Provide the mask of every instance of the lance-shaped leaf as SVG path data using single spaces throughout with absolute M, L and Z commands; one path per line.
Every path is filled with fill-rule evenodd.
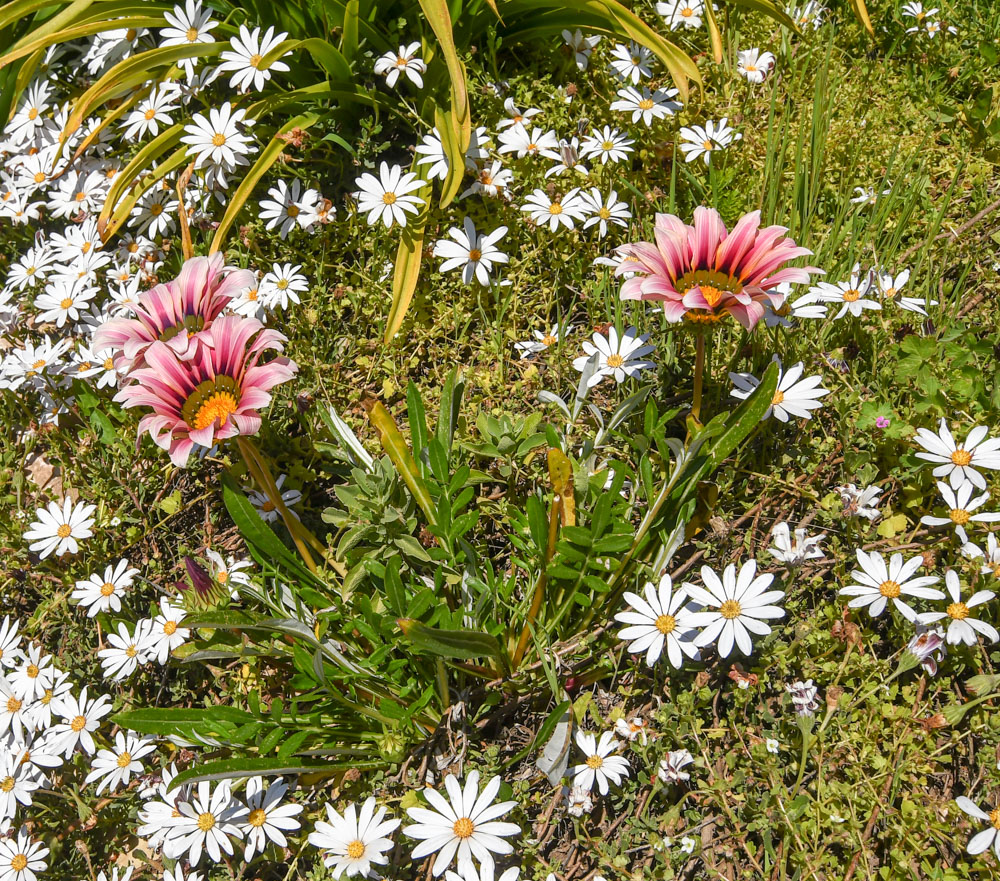
M 106 242 L 115 235 L 131 214 L 132 210 L 142 196 L 167 175 L 181 167 L 185 164 L 187 157 L 186 147 L 180 147 L 172 155 L 157 165 L 155 169 L 138 181 L 128 195 L 119 203 L 115 207 L 109 222 L 102 228 L 99 220 L 98 227 L 102 240 Z
M 451 82 L 452 108 L 460 134 L 459 144 L 463 157 L 471 140 L 471 118 L 465 72 L 455 45 L 451 15 L 446 0 L 419 0 L 421 8 L 436 37 L 445 60 Z
M 261 179 L 282 154 L 289 142 L 281 136 L 294 129 L 307 129 L 319 119 L 318 114 L 308 113 L 293 118 L 282 125 L 269 143 L 262 151 L 232 196 L 227 206 L 226 211 L 217 228 L 210 247 L 210 254 L 221 250 L 227 233 Z
M 420 474 L 418 467 L 407 445 L 392 416 L 380 401 L 372 397 L 364 399 L 362 403 L 372 424 L 378 432 L 382 446 L 405 483 L 432 526 L 437 526 L 437 516 L 435 507 L 429 491 Z
M 575 501 L 572 463 L 566 455 L 556 448 L 549 448 L 547 459 L 550 483 L 556 497 L 554 500 L 558 506 L 560 520 L 563 527 L 575 525 Z
M 415 193 L 425 200 L 418 213 L 402 230 L 400 242 L 394 267 L 392 289 L 392 299 L 383 342 L 387 345 L 399 330 L 411 302 L 418 281 L 422 256 L 424 234 L 429 212 L 429 201 L 432 187 L 427 183 Z
M 305 759 L 288 759 L 260 758 L 258 759 L 232 759 L 210 762 L 192 767 L 176 776 L 171 783 L 171 789 L 203 781 L 214 781 L 259 776 L 286 776 L 290 774 L 306 774 L 320 776 L 330 776 L 351 768 L 362 769 L 377 767 L 379 762 L 360 762 L 353 758 L 337 762 L 322 762 L 313 758 Z M 324 752 L 350 756 L 365 755 L 363 751 L 349 750 L 325 751 Z
M 449 630 L 430 627 L 412 618 L 401 618 L 396 620 L 403 634 L 416 650 L 444 658 L 466 660 L 488 657 L 500 660 L 502 656 L 499 643 L 496 638 L 487 633 L 465 629 L 459 630 Z

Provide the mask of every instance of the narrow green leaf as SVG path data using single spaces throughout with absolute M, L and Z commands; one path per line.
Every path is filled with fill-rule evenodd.
M 229 780 L 254 776 L 281 776 L 303 774 L 329 776 L 349 768 L 368 768 L 377 766 L 376 762 L 359 762 L 355 759 L 338 762 L 319 762 L 314 759 L 306 760 L 291 759 L 283 761 L 273 758 L 260 758 L 258 759 L 232 759 L 210 762 L 187 769 L 176 776 L 171 783 L 171 790 L 184 785 L 205 781 Z
M 500 646 L 496 638 L 487 633 L 469 630 L 447 630 L 431 627 L 411 618 L 401 618 L 397 621 L 404 635 L 416 650 L 445 658 L 467 660 L 476 658 L 491 657 L 499 660 L 501 656 Z

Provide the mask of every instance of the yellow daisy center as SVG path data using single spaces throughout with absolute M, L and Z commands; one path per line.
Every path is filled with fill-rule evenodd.
M 197 825 L 200 831 L 207 832 L 213 828 L 216 823 L 216 819 L 212 813 L 207 811 L 201 813 L 198 818 Z
M 18 853 L 13 858 L 10 864 L 12 869 L 16 872 L 22 872 L 27 866 L 28 862 L 27 858 L 24 854 Z
M 73 732 L 78 733 L 86 727 L 87 721 L 86 717 L 82 715 L 78 715 L 72 720 L 70 728 Z
M 603 765 L 603 758 L 599 755 L 590 755 L 586 760 L 587 767 L 593 770 L 600 769 Z
M 35 120 L 39 114 L 39 110 L 33 106 L 28 112 L 28 116 L 29 120 Z
M 901 587 L 898 582 L 891 580 L 886 580 L 880 584 L 879 589 L 880 594 L 884 597 L 894 599 L 898 598 L 901 594 Z
M 543 345 L 548 346 L 554 345 L 557 341 L 556 337 L 550 334 L 548 334 L 543 337 L 541 341 Z
M 294 219 L 300 214 L 300 209 L 295 205 L 291 205 L 286 208 L 286 212 L 287 216 Z
M 397 195 L 393 192 L 385 192 L 382 198 L 383 203 L 387 205 L 393 205 L 397 200 Z
M 842 296 L 844 301 L 849 302 L 853 302 L 857 301 L 860 297 L 860 291 L 852 288 L 844 291 Z
M 946 609 L 948 616 L 956 620 L 963 620 L 970 616 L 970 611 L 966 604 L 959 602 L 951 603 Z
M 550 205 L 549 210 L 550 215 L 559 215 L 563 212 L 563 208 L 560 202 L 555 202 Z
M 606 151 L 611 151 L 615 146 L 613 141 L 608 140 L 602 143 L 602 149 Z
M 74 300 L 70 297 L 65 297 L 60 302 L 60 308 L 66 310 L 73 306 Z
M 64 523 L 59 526 L 57 530 L 57 536 L 60 538 L 66 538 L 71 535 L 72 529 L 70 525 Z
M 264 825 L 267 819 L 267 814 L 263 809 L 257 808 L 248 815 L 247 821 L 251 826 L 258 827 Z
M 153 119 L 156 115 L 156 109 L 151 107 L 145 111 L 144 116 L 145 120 L 149 121 Z
M 14 713 L 20 710 L 22 703 L 20 700 L 13 696 L 9 696 L 7 703 L 7 711 L 10 713 Z
M 127 768 L 131 764 L 132 758 L 129 752 L 125 751 L 120 754 L 116 763 L 119 769 Z
M 216 132 L 213 136 L 211 142 L 213 146 L 218 147 L 224 146 L 226 143 L 226 135 L 220 132 Z
M 198 29 L 194 27 L 191 27 L 187 29 L 185 36 L 189 42 L 195 42 L 197 39 L 199 34 Z
M 45 173 L 39 171 L 34 174 L 34 179 L 35 183 L 41 183 L 45 181 L 46 177 Z
M 150 208 L 150 212 L 154 217 L 159 215 L 164 211 L 164 207 L 162 203 L 156 202 Z
M 471 837 L 475 830 L 474 823 L 468 817 L 463 817 L 456 820 L 453 825 L 453 831 L 456 836 L 461 839 L 467 839 Z
M 28 678 L 34 679 L 39 675 L 40 671 L 37 665 L 33 664 L 29 664 L 26 669 L 26 674 Z
M 661 634 L 666 635 L 670 634 L 676 628 L 676 621 L 675 617 L 668 614 L 661 614 L 656 619 L 654 623 L 656 628 Z
M 1000 829 L 1000 808 L 997 808 L 989 812 L 989 816 L 992 826 L 996 829 Z
M 604 220 L 610 219 L 611 215 L 610 210 L 606 207 L 602 207 L 598 212 L 599 217 Z
M 639 109 L 646 111 L 651 110 L 654 106 L 654 101 L 650 98 L 644 98 L 639 101 L 638 104 Z
M 176 632 L 177 628 L 177 623 L 174 621 L 166 621 L 163 626 L 163 633 L 169 636 L 172 635 Z
M 958 449 L 953 452 L 951 456 L 951 460 L 954 465 L 961 467 L 965 467 L 970 465 L 972 460 L 972 454 L 964 449 Z
M 775 393 L 772 399 L 772 405 L 777 405 L 781 404 L 784 400 L 784 393 L 778 389 Z
M 607 357 L 607 366 L 613 368 L 617 368 L 622 366 L 624 362 L 624 358 L 618 354 L 613 354 Z
M 249 60 L 250 65 L 254 68 L 258 68 L 262 60 L 262 56 L 259 54 L 254 54 Z
M 479 261 L 482 257 L 482 252 L 479 248 L 475 248 L 470 250 L 469 255 L 469 260 L 473 262 Z
M 348 844 L 346 848 L 346 854 L 349 859 L 356 860 L 360 859 L 364 856 L 366 848 L 363 842 L 356 839 Z
M 15 785 L 15 779 L 11 776 L 6 776 L 0 783 L 0 789 L 4 792 L 11 792 Z
M 961 509 L 951 509 L 949 512 L 949 516 L 952 522 L 960 526 L 964 526 L 970 521 L 971 515 L 967 510 Z
M 735 600 L 727 600 L 720 606 L 719 611 L 723 618 L 731 620 L 740 616 L 741 612 L 741 605 Z
M 709 151 L 713 149 L 713 143 L 709 140 L 704 140 L 701 145 L 704 150 Z

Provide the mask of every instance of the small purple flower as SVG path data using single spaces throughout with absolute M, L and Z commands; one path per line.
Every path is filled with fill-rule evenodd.
M 908 642 L 907 649 L 918 658 L 922 667 L 933 677 L 937 672 L 939 660 L 943 659 L 947 652 L 944 631 L 939 627 L 926 627 L 917 623 L 916 628 L 916 635 Z
M 888 417 L 880 416 L 876 420 L 876 427 L 880 429 L 884 429 L 890 426 L 890 420 Z

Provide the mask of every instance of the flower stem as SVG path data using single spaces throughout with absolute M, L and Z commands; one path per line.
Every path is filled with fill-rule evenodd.
M 696 334 L 696 348 L 694 382 L 691 416 L 700 423 L 700 416 L 706 358 L 705 343 L 705 333 L 699 330 Z
M 289 510 L 283 500 L 280 492 L 265 462 L 253 444 L 248 438 L 237 436 L 236 442 L 249 471 L 280 515 L 299 552 L 310 572 L 316 573 L 317 568 L 301 533 L 305 529 Z

